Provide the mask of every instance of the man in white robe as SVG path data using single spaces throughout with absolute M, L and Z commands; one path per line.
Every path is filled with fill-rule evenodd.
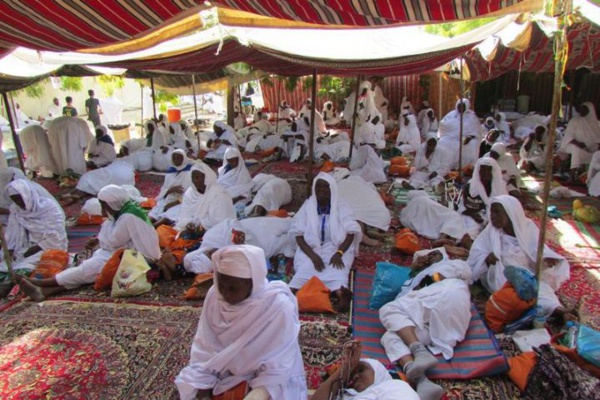
M 421 140 L 420 133 L 417 126 L 415 116 L 410 114 L 406 109 L 402 113 L 402 118 L 400 124 L 400 129 L 396 141 L 396 146 L 403 154 L 414 153 L 421 147 Z
M 212 255 L 215 270 L 214 285 L 209 289 L 192 346 L 189 365 L 180 372 L 175 381 L 181 400 L 203 399 L 223 393 L 247 380 L 251 391 L 245 399 L 271 399 L 304 400 L 308 397 L 302 357 L 298 341 L 300 327 L 298 309 L 296 300 L 284 282 L 268 282 L 264 251 L 256 247 L 247 245 L 225 247 Z
M 53 119 L 62 116 L 62 111 L 63 107 L 60 105 L 60 101 L 56 96 L 53 100 L 52 104 L 48 107 L 47 118 L 48 119 Z
M 430 107 L 429 101 L 423 99 L 420 110 L 417 115 L 417 124 L 420 130 L 422 131 L 423 126 L 424 122 L 427 118 L 427 114 Z
M 60 117 L 53 120 L 50 124 L 48 132 L 48 137 L 51 147 L 51 151 L 56 168 L 53 172 L 59 176 L 69 169 L 82 176 L 86 171 L 85 151 L 93 137 L 86 121 L 76 117 Z
M 506 114 L 503 112 L 497 112 L 494 117 L 495 121 L 495 127 L 500 133 L 500 140 L 505 143 L 510 143 L 512 136 L 510 126 L 506 120 Z
M 387 182 L 387 176 L 384 170 L 384 163 L 382 159 L 370 145 L 362 145 L 353 154 L 349 168 L 351 170 L 350 175 L 362 177 L 365 181 L 373 183 L 382 183 Z
M 595 107 L 592 102 L 585 102 L 578 109 L 579 115 L 571 119 L 568 124 L 560 146 L 559 151 L 565 154 L 570 154 L 571 158 L 571 180 L 575 182 L 581 169 L 591 162 L 592 154 L 597 151 L 600 143 L 600 126 L 597 117 Z
M 289 122 L 291 122 L 294 117 L 296 116 L 296 112 L 289 106 L 286 100 L 283 100 L 279 106 L 279 119 L 281 120 L 285 120 Z
M 495 143 L 491 148 L 490 152 L 483 156 L 493 158 L 497 162 L 501 169 L 502 173 L 502 177 L 507 186 L 507 190 L 509 194 L 518 198 L 520 197 L 520 186 L 522 185 L 522 181 L 519 170 L 513 158 L 512 154 L 508 153 L 504 143 Z
M 108 134 L 107 128 L 102 125 L 95 126 L 95 138 L 90 143 L 88 150 L 88 166 L 94 168 L 104 167 L 112 162 L 116 159 L 116 153 L 113 140 Z
M 519 152 L 519 166 L 527 172 L 535 170 L 542 172 L 545 170 L 545 167 L 547 155 L 547 129 L 543 124 L 536 127 L 534 132 L 527 136 L 522 145 Z
M 452 154 L 454 159 L 451 168 L 454 169 L 458 167 L 460 145 L 462 147 L 462 167 L 475 163 L 479 155 L 479 147 L 481 139 L 481 132 L 482 128 L 478 118 L 474 112 L 470 110 L 470 101 L 467 99 L 459 99 L 456 104 L 456 108 L 448 113 L 440 122 L 438 135 L 439 135 L 438 145 L 442 147 Z M 460 141 L 460 124 L 461 114 L 463 119 L 463 141 L 461 145 Z
M 292 190 L 290 185 L 287 180 L 278 177 L 274 175 L 260 173 L 252 179 L 253 182 L 252 193 L 255 193 L 251 203 L 245 208 L 245 215 L 265 215 L 270 211 L 274 211 L 279 210 L 282 206 L 291 202 L 292 198 Z
M 415 189 L 420 189 L 426 187 L 434 188 L 437 193 L 443 193 L 443 185 L 445 181 L 445 177 L 450 171 L 450 166 L 452 162 L 452 156 L 443 148 L 438 146 L 436 138 L 430 138 L 423 144 L 419 148 L 416 154 L 413 166 L 415 170 L 411 175 L 408 182 L 403 182 L 403 187 L 410 190 Z
M 428 108 L 425 112 L 425 116 L 422 120 L 421 133 L 422 138 L 426 140 L 432 137 L 438 138 L 439 122 L 432 108 Z
M 385 137 L 384 136 L 385 132 L 385 128 L 381 121 L 381 115 L 377 114 L 368 122 L 364 124 L 359 128 L 359 132 L 355 136 L 354 144 L 358 146 L 362 144 L 370 144 L 375 145 L 376 148 L 380 149 L 384 149 L 386 145 Z
M 333 106 L 333 102 L 329 101 L 328 101 L 324 103 L 322 113 L 323 119 L 326 125 L 333 126 L 331 125 L 336 125 L 340 122 L 340 118 L 338 117 L 336 112 Z
M 416 390 L 422 400 L 439 400 L 443 392 L 442 388 L 428 380 L 426 373 L 437 365 L 438 361 L 432 354 L 440 354 L 447 360 L 452 359 L 455 346 L 465 338 L 471 317 L 469 283 L 471 276 L 471 271 L 467 263 L 461 260 L 449 260 L 443 248 L 414 253 L 414 268 L 422 269 L 414 279 L 405 284 L 395 300 L 382 307 L 379 312 L 381 321 L 387 332 L 383 335 L 381 342 L 390 361 L 402 367 L 409 381 L 416 386 Z
M 97 194 L 103 210 L 103 215 L 107 217 L 101 228 L 97 238 L 90 239 L 85 246 L 89 248 L 99 247 L 90 258 L 77 267 L 71 267 L 59 273 L 54 277 L 43 279 L 29 279 L 23 278 L 20 283 L 22 290 L 36 302 L 41 302 L 49 296 L 87 284 L 93 283 L 105 264 L 116 250 L 124 248 L 135 250 L 151 261 L 159 259 L 160 251 L 157 233 L 152 226 L 144 210 L 131 201 L 126 189 L 115 185 L 108 185 Z
M 24 152 L 27 156 L 24 167 L 33 172 L 35 178 L 38 172 L 47 178 L 52 176 L 52 171 L 56 171 L 56 167 L 51 153 L 51 149 L 48 135 L 42 126 L 38 125 L 29 125 L 19 132 L 19 136 Z
M 600 151 L 598 151 L 593 154 L 588 170 L 587 175 L 588 195 L 597 197 L 600 196 L 600 174 L 597 173 L 600 172 Z
M 220 120 L 214 123 L 213 130 L 214 131 L 207 143 L 207 147 L 211 150 L 206 154 L 205 159 L 213 160 L 222 161 L 226 150 L 231 147 L 236 148 L 238 145 L 234 129 Z

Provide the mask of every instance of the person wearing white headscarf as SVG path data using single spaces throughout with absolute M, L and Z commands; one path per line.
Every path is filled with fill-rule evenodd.
M 432 137 L 438 138 L 439 122 L 432 108 L 425 109 L 425 115 L 422 121 L 421 130 L 421 134 L 422 138 L 426 140 Z
M 329 101 L 328 101 L 324 103 L 322 113 L 323 119 L 326 125 L 336 125 L 340 122 L 340 118 L 337 115 L 336 111 L 333 106 L 333 102 Z
M 241 154 L 237 148 L 231 147 L 225 152 L 222 166 L 218 170 L 218 177 L 217 182 L 229 193 L 233 200 L 234 204 L 240 201 L 245 201 L 250 198 L 250 194 L 253 184 L 252 179 Z
M 55 170 L 51 171 L 58 175 L 65 173 L 67 169 L 71 169 L 75 173 L 82 175 L 86 172 L 85 152 L 93 136 L 86 121 L 77 117 L 61 117 L 53 119 L 49 126 L 48 134 Z
M 212 259 L 215 271 L 214 282 L 206 297 L 195 337 L 192 345 L 190 361 L 174 380 L 182 400 L 189 400 L 221 394 L 246 381 L 252 390 L 246 399 L 269 399 L 304 400 L 308 397 L 302 358 L 298 341 L 300 326 L 297 302 L 287 285 L 281 281 L 268 282 L 264 251 L 248 244 L 224 247 L 213 254 Z M 237 284 L 234 290 L 227 284 L 219 284 L 221 280 Z
M 67 250 L 68 245 L 65 227 L 65 216 L 63 211 L 55 201 L 39 195 L 31 182 L 25 179 L 17 179 L 7 185 L 6 192 L 13 202 L 10 208 L 10 213 L 6 230 L 6 238 L 7 246 L 12 257 L 12 266 L 14 270 L 25 270 L 30 271 L 34 269 L 44 251 L 54 249 Z M 4 260 L 0 265 L 0 282 L 9 280 L 8 269 Z
M 350 174 L 354 176 L 359 176 L 368 182 L 375 183 L 382 183 L 387 182 L 387 176 L 384 170 L 384 164 L 382 159 L 370 145 L 363 145 L 358 148 L 351 159 L 349 169 L 351 170 Z
M 88 149 L 88 163 L 91 168 L 99 168 L 108 165 L 116 159 L 116 152 L 112 138 L 108 135 L 108 131 L 106 127 L 102 125 L 95 126 L 95 138 L 90 143 Z
M 471 317 L 469 284 L 471 277 L 471 270 L 468 264 L 461 260 L 450 260 L 443 248 L 415 252 L 413 268 L 423 269 L 413 279 L 406 282 L 395 300 L 385 305 L 378 311 L 382 324 L 387 330 L 380 340 L 390 361 L 402 367 L 409 381 L 416 386 L 416 390 L 422 400 L 439 400 L 443 392 L 442 388 L 428 380 L 426 372 L 437 365 L 438 361 L 431 353 L 436 355 L 440 354 L 447 360 L 452 359 L 455 346 L 465 338 Z
M 312 108 L 312 100 L 311 98 L 307 98 L 302 105 L 302 106 L 299 112 L 298 113 L 298 117 L 301 119 L 308 115 L 309 112 Z
M 320 385 L 311 398 L 311 400 L 399 400 L 422 400 L 406 381 L 398 379 L 393 379 L 384 365 L 376 359 L 360 358 L 362 349 L 360 342 L 354 341 L 346 344 L 344 351 L 343 365 L 330 375 L 328 379 Z
M 470 108 L 470 101 L 467 99 L 459 99 L 454 110 L 450 112 L 440 121 L 438 135 L 439 139 L 438 145 L 446 149 L 454 158 L 451 168 L 457 168 L 459 159 L 460 137 L 460 120 L 462 113 L 463 121 L 462 166 L 474 164 L 478 158 L 479 146 L 481 139 L 482 127 L 476 115 Z
M 415 170 L 411 175 L 409 181 L 409 189 L 420 189 L 426 187 L 437 189 L 444 183 L 445 177 L 450 171 L 450 166 L 452 157 L 443 147 L 437 146 L 437 138 L 430 138 L 420 146 L 416 154 L 413 166 Z
M 369 122 L 363 124 L 355 136 L 354 144 L 357 146 L 361 144 L 370 144 L 374 145 L 377 149 L 384 149 L 386 144 L 385 137 L 384 138 L 385 131 L 385 127 L 381 121 L 381 114 L 379 113 L 371 118 Z
M 404 111 L 408 111 L 410 115 L 415 115 L 415 110 L 412 104 L 408 98 L 409 97 L 405 95 L 402 99 L 400 109 L 400 111 L 401 115 Z
M 285 143 L 280 133 L 270 132 L 265 134 L 261 132 L 255 127 L 251 127 L 248 131 L 246 138 L 247 143 L 245 147 L 245 152 L 251 152 L 266 151 L 276 149 L 281 149 L 281 152 L 286 147 Z
M 403 110 L 400 124 L 400 128 L 395 145 L 403 154 L 416 152 L 421 147 L 421 140 L 420 133 L 417 126 L 415 116 L 411 114 L 406 110 Z
M 538 125 L 535 129 L 524 141 L 520 149 L 519 154 L 520 158 L 519 162 L 519 166 L 526 171 L 536 170 L 539 171 L 544 171 L 547 155 L 547 128 L 543 125 Z
M 296 115 L 296 114 L 295 110 L 291 108 L 288 104 L 286 100 L 282 100 L 279 106 L 279 119 L 282 120 L 287 120 L 291 122 L 291 121 Z
M 423 100 L 421 106 L 420 110 L 417 115 L 417 124 L 422 133 L 423 131 L 423 126 L 426 119 L 428 119 L 427 116 L 428 110 L 430 110 L 430 104 L 428 100 Z
M 217 160 L 223 160 L 226 150 L 231 147 L 236 148 L 238 145 L 234 129 L 232 127 L 221 121 L 215 121 L 213 128 L 214 132 L 211 135 L 207 143 L 207 147 L 211 150 L 206 154 L 205 158 Z
M 518 198 L 520 194 L 519 188 L 522 184 L 521 176 L 513 157 L 511 153 L 507 153 L 506 145 L 503 143 L 495 143 L 491 148 L 490 152 L 484 155 L 484 157 L 490 157 L 496 160 L 502 172 L 502 177 L 507 187 L 508 193 Z
M 185 192 L 183 198 L 178 214 L 172 219 L 176 221 L 175 227 L 178 231 L 182 231 L 191 227 L 206 230 L 211 228 L 223 220 L 229 218 L 235 218 L 235 212 L 231 197 L 221 185 L 217 181 L 216 173 L 207 165 L 203 163 L 195 163 L 191 170 L 191 183 Z
M 500 140 L 505 143 L 509 143 L 512 137 L 511 133 L 510 126 L 506 120 L 506 114 L 503 112 L 497 112 L 494 118 L 495 120 L 495 129 L 501 132 Z
M 158 235 L 147 217 L 146 212 L 135 203 L 131 201 L 126 189 L 115 185 L 110 185 L 103 188 L 98 194 L 98 199 L 102 205 L 103 213 L 107 218 L 103 223 L 97 237 L 89 240 L 85 247 L 92 249 L 100 245 L 90 258 L 77 267 L 71 267 L 59 273 L 54 277 L 43 279 L 29 279 L 23 278 L 20 283 L 22 290 L 37 302 L 45 300 L 47 296 L 55 294 L 87 284 L 93 283 L 113 253 L 119 249 L 129 249 L 137 251 L 150 260 L 159 260 L 160 254 Z
M 163 118 L 156 127 L 152 135 L 152 149 L 153 147 L 152 164 L 155 171 L 166 172 L 171 166 L 172 153 L 175 149 L 175 138 L 180 139 L 185 139 L 183 134 L 180 131 L 180 125 L 177 123 L 172 123 L 167 126 L 167 121 L 165 116 L 161 114 Z M 185 142 L 182 147 L 185 148 Z M 151 123 L 147 125 L 150 127 Z
M 282 139 L 288 144 L 284 146 L 284 155 L 291 160 L 290 162 L 300 161 L 304 156 L 307 150 L 309 141 L 309 135 L 308 126 L 303 119 L 298 119 L 293 122 L 288 130 L 283 133 Z
M 172 146 L 177 149 L 181 149 L 186 150 L 187 146 L 188 139 L 185 133 L 182 129 L 180 122 L 173 122 L 169 124 L 168 129 L 169 133 L 168 144 Z
M 264 251 L 266 259 L 283 254 L 287 258 L 293 258 L 296 247 L 295 241 L 289 234 L 292 218 L 264 217 L 259 216 L 238 220 L 231 218 L 225 219 L 205 232 L 200 247 L 196 250 L 188 253 L 184 258 L 184 268 L 189 272 L 196 274 L 212 272 L 213 268 L 210 257 L 217 250 L 223 247 L 234 244 L 245 244 L 259 247 Z M 234 243 L 234 230 L 236 235 Z
M 83 192 L 78 194 L 72 194 L 69 196 L 63 196 L 63 198 L 70 197 L 73 199 L 88 196 L 86 195 L 96 196 L 101 189 L 110 184 L 117 185 L 135 185 L 135 170 L 132 164 L 118 158 L 117 160 L 104 167 L 88 171 L 81 176 L 76 187 L 76 191 Z
M 560 145 L 559 151 L 571 155 L 571 163 L 572 181 L 576 178 L 575 176 L 579 169 L 590 162 L 593 153 L 598 150 L 600 142 L 600 128 L 594 104 L 588 101 L 583 103 L 578 109 L 579 115 L 572 118 L 568 124 L 563 138 Z
M 359 126 L 367 122 L 371 117 L 380 112 L 377 109 L 374 98 L 374 93 L 371 89 L 371 82 L 367 81 L 363 81 L 360 85 L 359 90 L 358 104 L 356 110 L 359 119 L 358 124 Z M 353 91 L 345 100 L 345 105 L 342 117 L 346 122 L 346 124 L 350 126 L 352 125 L 355 101 L 356 91 Z
M 351 207 L 339 197 L 336 181 L 330 174 L 320 173 L 313 180 L 311 197 L 306 200 L 294 218 L 293 224 L 290 230 L 290 236 L 295 237 L 298 247 L 294 259 L 294 266 L 295 274 L 290 283 L 291 289 L 299 289 L 315 275 L 341 300 L 344 300 L 344 290 L 348 283 L 348 277 L 354 258 L 358 254 L 359 244 L 362 239 L 361 229 L 354 216 Z
M 185 191 L 191 186 L 191 170 L 195 163 L 187 157 L 184 150 L 178 149 L 171 152 L 171 165 L 165 176 L 163 184 L 159 193 L 156 198 L 156 205 L 148 214 L 151 219 L 157 220 L 163 217 L 168 210 L 180 204 Z
M 290 185 L 287 180 L 278 177 L 274 175 L 261 173 L 252 178 L 253 186 L 251 190 L 255 194 L 251 203 L 245 208 L 245 215 L 265 215 L 267 212 L 279 210 L 282 206 L 291 202 L 292 198 L 292 190 Z
M 48 175 L 51 176 L 53 170 L 57 170 L 52 155 L 48 135 L 42 126 L 38 125 L 29 125 L 19 132 L 19 136 L 24 152 L 27 157 L 25 163 L 26 168 L 36 174 L 39 172 L 44 176 Z M 2 162 L 4 155 L 0 150 L 0 166 L 6 166 L 6 161 Z
M 539 229 L 533 221 L 525 216 L 523 209 L 519 201 L 512 196 L 502 195 L 491 199 L 490 210 L 490 222 L 474 242 L 467 261 L 472 269 L 472 282 L 479 280 L 492 293 L 500 289 L 506 281 L 503 268 L 510 265 L 526 269 L 534 273 L 537 256 L 537 248 L 539 233 Z M 544 246 L 542 271 L 541 276 L 538 303 L 546 315 L 550 315 L 558 309 L 558 313 L 564 312 L 555 293 L 570 277 L 570 267 L 565 258 L 553 251 L 548 246 Z

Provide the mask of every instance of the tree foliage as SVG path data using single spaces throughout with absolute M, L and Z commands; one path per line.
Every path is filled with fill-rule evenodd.
M 82 90 L 83 88 L 83 81 L 81 77 L 61 77 L 61 85 L 60 90 L 63 91 L 74 92 L 78 92 Z
M 164 90 L 155 90 L 155 102 L 159 105 L 159 109 L 162 113 L 166 112 L 169 105 L 175 106 L 179 104 L 179 97 L 176 95 Z
M 45 85 L 47 81 L 46 79 L 39 81 L 32 84 L 22 89 L 17 91 L 17 93 L 23 93 L 29 98 L 42 98 L 45 91 Z
M 470 20 L 446 23 L 430 25 L 425 25 L 425 31 L 428 33 L 452 38 L 453 37 L 470 31 L 491 22 L 497 18 L 482 18 L 480 19 L 474 19 Z
M 98 77 L 99 83 L 108 97 L 111 97 L 116 89 L 120 89 L 124 87 L 125 83 L 124 78 L 119 76 L 102 75 Z

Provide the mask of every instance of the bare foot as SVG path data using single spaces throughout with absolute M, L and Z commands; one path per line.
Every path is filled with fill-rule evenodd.
M 367 246 L 372 247 L 376 247 L 381 245 L 381 242 L 378 241 L 372 238 L 371 238 L 365 234 L 366 235 L 363 235 L 361 243 Z
M 372 238 L 379 239 L 384 239 L 388 236 L 386 232 L 380 232 L 379 230 L 375 229 L 369 229 L 367 232 L 368 236 Z
M 0 299 L 5 298 L 8 294 L 14 285 L 12 281 L 8 280 L 9 281 L 1 282 L 0 285 Z
M 450 245 L 444 245 L 444 247 L 446 251 L 449 255 L 453 255 L 461 258 L 465 258 L 469 256 L 469 251 L 466 249 L 461 247 Z
M 22 291 L 30 297 L 33 301 L 38 302 L 43 302 L 46 298 L 43 292 L 43 290 L 28 279 L 24 277 L 20 279 L 19 284 Z
M 450 245 L 454 245 L 455 243 L 455 241 L 451 239 L 446 238 L 444 239 L 439 239 L 432 242 L 432 248 L 443 247 L 441 246 Z
M 403 181 L 402 184 L 402 188 L 408 190 L 412 190 L 415 188 L 406 181 Z
M 351 290 L 343 286 L 334 293 L 338 299 L 338 312 L 345 312 L 349 311 L 351 302 L 352 302 L 353 294 Z

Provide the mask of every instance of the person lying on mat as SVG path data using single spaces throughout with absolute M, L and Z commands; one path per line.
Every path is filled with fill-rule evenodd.
M 295 274 L 290 283 L 291 290 L 298 290 L 314 276 L 318 277 L 338 299 L 338 309 L 343 312 L 349 309 L 352 296 L 351 291 L 347 289 L 349 274 L 362 237 L 361 229 L 354 216 L 350 207 L 338 195 L 337 183 L 331 175 L 321 172 L 314 178 L 311 197 L 307 199 L 293 219 L 290 236 L 295 237 L 298 245 L 294 258 L 294 266 Z
M 65 214 L 54 199 L 50 199 L 39 195 L 33 183 L 25 179 L 18 179 L 9 183 L 6 187 L 6 193 L 13 203 L 10 207 L 10 211 L 6 231 L 6 238 L 13 269 L 18 274 L 29 274 L 35 267 L 44 251 L 54 249 L 67 250 L 68 245 L 65 227 Z M 6 297 L 13 285 L 9 275 L 6 261 L 1 261 L 0 266 L 0 298 Z
M 379 312 L 380 320 L 387 331 L 380 340 L 390 361 L 401 367 L 409 380 L 415 387 L 417 392 L 422 400 L 439 400 L 443 393 L 442 387 L 433 383 L 427 378 L 426 372 L 437 365 L 439 361 L 431 354 L 441 354 L 447 360 L 452 358 L 455 345 L 465 338 L 471 317 L 470 308 L 470 293 L 468 283 L 471 277 L 471 271 L 468 264 L 461 260 L 449 260 L 444 248 L 415 252 L 413 267 L 417 273 L 413 279 L 407 282 L 395 300 L 383 306 Z
M 319 387 L 310 399 L 315 400 L 327 400 L 331 399 L 338 400 L 367 400 L 371 399 L 384 400 L 419 400 L 419 395 L 412 389 L 408 383 L 398 379 L 393 379 L 383 364 L 375 359 L 361 358 L 361 343 L 357 341 L 352 341 L 347 343 L 344 349 L 344 358 L 340 367 L 323 383 Z
M 534 273 L 537 256 L 537 245 L 539 233 L 539 229 L 533 221 L 525 216 L 521 203 L 514 197 L 507 195 L 502 195 L 490 199 L 490 222 L 473 243 L 469 257 L 467 261 L 472 269 L 472 282 L 480 280 L 485 288 L 492 293 L 500 289 L 506 281 L 504 273 L 504 267 L 509 265 L 522 267 Z M 567 320 L 576 318 L 574 314 L 564 308 L 555 293 L 570 276 L 570 267 L 566 259 L 545 245 L 543 252 L 543 262 L 540 280 L 538 304 L 547 316 L 559 317 Z
M 212 255 L 215 273 L 213 286 L 209 289 L 200 318 L 197 331 L 192 345 L 190 362 L 178 375 L 175 382 L 182 400 L 201 399 L 211 399 L 211 395 L 222 394 L 247 381 L 251 391 L 244 399 L 303 400 L 308 398 L 303 363 L 298 340 L 300 326 L 298 309 L 296 300 L 286 284 L 280 281 L 268 282 L 264 251 L 251 245 L 233 245 L 222 248 Z
M 35 301 L 39 302 L 45 300 L 48 296 L 94 282 L 106 263 L 115 251 L 122 248 L 137 250 L 149 260 L 157 260 L 160 256 L 158 237 L 147 216 L 146 211 L 130 199 L 128 192 L 124 188 L 114 185 L 108 185 L 98 192 L 98 199 L 102 207 L 103 215 L 108 218 L 102 225 L 97 238 L 90 239 L 86 245 L 89 249 L 99 245 L 99 249 L 94 252 L 91 258 L 83 262 L 79 267 L 69 268 L 59 273 L 55 277 L 43 279 L 28 279 L 23 277 L 20 281 L 21 289 Z

